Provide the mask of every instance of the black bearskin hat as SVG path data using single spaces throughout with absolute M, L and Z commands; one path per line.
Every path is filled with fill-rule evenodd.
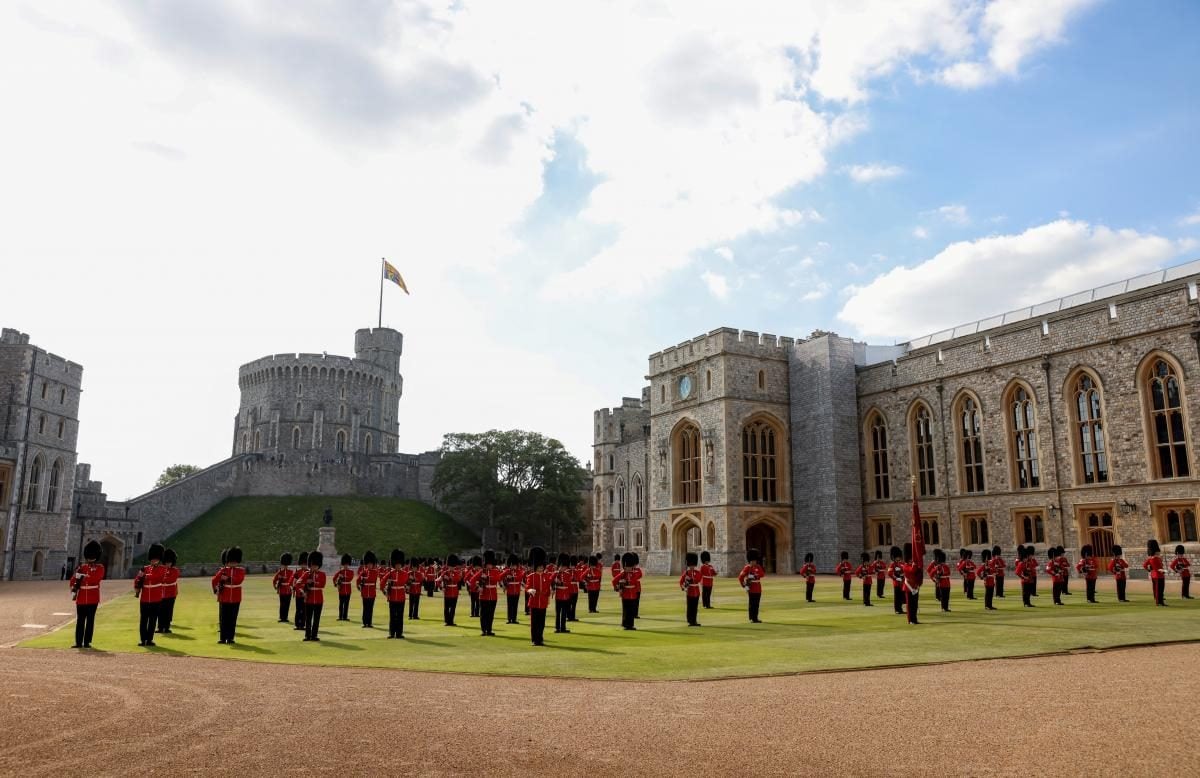
M 341 564 L 347 566 L 351 564 L 352 558 L 350 554 L 346 553 L 341 556 Z
M 890 559 L 897 560 L 902 558 L 902 549 L 898 546 L 892 546 L 890 550 Z
M 175 565 L 178 559 L 177 554 L 174 549 L 168 548 L 164 551 L 162 560 L 164 564 Z
M 452 567 L 462 565 L 462 560 L 458 556 L 454 554 L 450 554 L 447 560 L 447 565 Z
M 281 556 L 279 561 L 280 565 L 286 567 L 292 565 L 293 558 L 291 554 L 285 551 Z
M 911 562 L 913 559 L 913 548 L 912 543 L 905 543 L 903 549 L 903 558 L 905 562 Z
M 91 561 L 95 561 L 99 560 L 102 554 L 102 547 L 97 541 L 93 540 L 87 543 L 83 552 L 83 559 Z
M 397 548 L 398 549 L 393 549 L 390 555 L 390 561 L 392 565 L 403 564 L 405 561 L 405 555 L 403 551 Z
M 877 560 L 882 560 L 883 558 L 883 552 L 880 550 L 876 550 L 874 553 L 874 559 Z
M 706 550 L 701 552 L 700 557 L 701 562 L 705 563 L 709 563 L 711 560 L 711 555 L 709 551 Z
M 529 562 L 531 567 L 536 568 L 544 568 L 546 563 L 546 553 L 544 549 L 539 546 L 532 546 L 529 552 Z
M 298 553 L 297 564 L 303 566 L 307 565 L 309 553 L 308 551 L 302 551 Z
M 991 550 L 992 556 L 995 557 L 1002 555 L 1002 550 L 999 545 L 995 545 Z
M 1123 553 L 1123 548 L 1119 545 L 1112 545 L 1112 557 L 1120 557 Z
M 496 556 L 494 551 L 490 549 L 485 551 L 483 561 L 485 565 L 494 565 L 496 562 Z
M 613 562 L 617 562 L 621 561 L 621 555 L 619 554 L 614 553 Z
M 973 559 L 974 554 L 973 550 L 968 549 L 966 552 L 966 557 L 968 560 Z
M 807 563 L 814 561 L 814 554 L 811 552 L 807 552 L 804 557 L 804 561 Z
M 514 553 L 509 553 L 508 557 L 507 555 L 506 565 L 510 567 L 514 567 L 518 565 L 520 561 L 518 555 Z
M 625 552 L 621 557 L 622 566 L 626 568 L 631 568 L 636 566 L 636 556 L 631 552 Z
M 939 548 L 935 548 L 933 552 L 935 562 L 939 564 L 944 564 L 946 561 L 946 556 L 945 551 Z
M 372 550 L 367 550 L 364 554 L 362 560 L 364 564 L 373 564 L 377 563 L 377 558 Z
M 687 552 L 685 556 L 685 564 L 690 567 L 695 566 L 699 563 L 698 555 L 694 552 Z
M 227 554 L 227 562 L 236 564 L 242 562 L 242 551 L 239 547 L 235 546 L 228 549 Z
M 309 557 L 309 566 L 311 567 L 315 566 L 320 568 L 323 564 L 323 554 L 319 551 L 311 551 Z M 240 557 L 240 550 L 239 552 L 239 559 Z
M 964 560 L 969 558 L 970 552 L 965 548 L 960 548 L 959 553 L 960 560 Z
M 751 563 L 759 561 L 760 557 L 759 551 L 754 548 L 749 548 L 746 552 L 746 560 Z
M 164 547 L 158 543 L 154 543 L 147 549 L 147 560 L 161 560 L 164 552 Z
M 557 557 L 557 566 L 562 567 L 569 565 L 570 561 L 570 556 L 563 552 L 560 552 Z
M 848 552 L 844 551 L 840 552 L 840 558 L 843 560 L 848 560 L 849 556 Z
M 1092 546 L 1088 544 L 1084 544 L 1081 549 L 1081 556 L 1086 558 L 1093 556 Z
M 1019 558 L 1024 558 L 1025 551 L 1025 547 L 1023 544 L 1019 544 L 1016 548 L 1016 553 Z
M 864 551 L 861 555 L 861 561 L 865 563 L 866 562 L 870 561 L 871 557 L 870 553 Z
M 640 565 L 640 557 L 637 552 L 631 552 L 633 559 L 633 565 L 636 567 Z
M 1179 555 L 1183 555 L 1185 552 L 1185 548 L 1182 544 L 1175 546 L 1175 554 Z
M 992 554 L 991 556 L 991 551 L 987 549 L 983 549 L 981 552 L 981 559 L 983 562 L 987 562 L 991 560 Z

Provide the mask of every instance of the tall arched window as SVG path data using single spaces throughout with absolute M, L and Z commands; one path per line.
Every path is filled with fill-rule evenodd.
M 244 433 L 242 437 L 242 452 L 246 454 L 249 450 L 249 438 L 248 433 Z
M 935 546 L 940 545 L 940 528 L 938 519 L 922 519 L 922 529 L 924 536 L 924 541 L 929 544 Z
M 372 434 L 368 433 L 365 437 L 365 452 L 369 454 L 372 450 L 373 444 L 373 438 Z
M 665 524 L 660 526 L 659 539 L 659 548 L 664 549 L 668 548 L 668 532 Z
M 622 519 L 626 518 L 626 487 L 623 478 L 618 477 L 617 486 L 617 517 Z
M 633 491 L 634 501 L 633 516 L 639 518 L 644 516 L 644 496 L 643 483 L 640 474 L 635 473 L 633 477 Z
M 755 420 L 744 426 L 742 437 L 743 471 L 743 500 L 749 502 L 778 502 L 777 453 L 777 434 L 775 428 L 764 420 Z
M 293 428 L 292 435 L 292 449 L 297 451 L 300 447 L 301 435 L 301 431 L 298 426 Z
M 31 574 L 39 576 L 43 574 L 44 562 L 44 553 L 41 551 L 36 551 L 33 557 Z
M 1107 483 L 1109 479 L 1106 442 L 1102 417 L 1102 395 L 1099 383 L 1090 373 L 1082 372 L 1072 382 L 1073 410 L 1075 424 L 1074 445 L 1076 456 L 1076 477 L 1079 482 L 1085 484 Z
M 682 504 L 696 503 L 700 501 L 701 464 L 700 455 L 700 433 L 698 427 L 691 423 L 685 423 L 678 428 L 674 437 L 674 474 L 675 486 L 674 490 L 675 502 Z
M 1014 485 L 1020 489 L 1038 488 L 1040 484 L 1040 472 L 1036 420 L 1036 406 L 1033 394 L 1024 385 L 1017 385 L 1008 393 L 1009 425 L 1013 451 Z
M 1177 510 L 1173 508 L 1166 513 L 1167 541 L 1171 543 L 1188 542 L 1197 542 L 1197 525 L 1195 513 L 1192 509 Z
M 600 487 L 596 486 L 594 489 L 594 512 L 596 517 L 604 519 L 602 500 L 601 496 L 602 492 Z
M 339 453 L 344 453 L 346 449 L 347 437 L 345 430 L 338 430 L 336 437 L 336 451 Z
M 254 451 L 261 451 L 261 431 L 255 431 L 254 436 Z
M 713 522 L 709 522 L 707 526 L 707 538 L 706 548 L 712 549 L 716 547 L 716 538 L 715 525 Z
M 30 468 L 27 484 L 26 509 L 33 510 L 37 509 L 39 488 L 43 464 L 42 458 L 39 454 L 34 460 Z
M 920 402 L 912 412 L 910 437 L 913 447 L 913 458 L 920 496 L 936 496 L 935 468 L 931 413 L 928 406 Z
M 615 508 L 615 493 L 613 488 L 609 487 L 607 490 L 607 497 L 608 509 L 607 514 L 611 517 L 616 517 Z
M 1160 479 L 1186 477 L 1190 474 L 1190 463 L 1182 398 L 1184 393 L 1176 366 L 1162 357 L 1154 357 L 1147 365 L 1142 377 L 1143 397 L 1147 419 L 1148 437 L 1153 452 L 1152 469 L 1154 476 Z
M 868 426 L 872 481 L 874 498 L 881 500 L 890 499 L 890 481 L 887 432 L 886 423 L 882 415 L 877 410 L 869 418 Z
M 47 497 L 47 505 L 46 510 L 50 512 L 58 511 L 61 475 L 62 465 L 61 460 L 56 459 L 51 468 L 48 486 Z
M 968 493 L 976 493 L 984 491 L 984 471 L 981 429 L 981 413 L 975 398 L 965 394 L 957 404 L 956 411 L 961 458 L 960 464 L 963 489 Z

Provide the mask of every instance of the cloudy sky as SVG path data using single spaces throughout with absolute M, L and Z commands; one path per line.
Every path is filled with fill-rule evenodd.
M 406 334 L 401 450 L 435 449 L 445 432 L 522 427 L 557 437 L 586 462 L 592 410 L 640 392 L 648 353 L 723 325 L 801 337 L 818 328 L 887 344 L 1200 256 L 1200 5 L 1190 0 L 931 0 L 726 2 L 320 2 L 313 0 L 76 3 L 40 1 L 0 5 L 0 263 L 5 291 L 0 323 L 85 366 L 79 454 L 116 499 L 140 494 L 171 463 L 211 464 L 230 454 L 238 365 L 263 355 L 292 351 L 351 353 L 354 329 L 376 323 L 380 256 L 401 268 L 413 296 L 387 288 L 383 322 Z

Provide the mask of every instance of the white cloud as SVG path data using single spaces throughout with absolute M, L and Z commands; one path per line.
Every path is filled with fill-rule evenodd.
M 855 181 L 859 183 L 865 183 L 897 177 L 905 172 L 903 168 L 899 166 L 880 163 L 873 163 L 862 165 L 853 165 L 846 168 L 847 174 Z
M 705 271 L 701 276 L 709 291 L 716 298 L 723 301 L 729 298 L 729 286 L 728 279 L 723 275 L 709 271 Z
M 937 217 L 948 223 L 962 226 L 969 223 L 970 219 L 967 207 L 960 204 L 947 204 L 939 207 L 931 211 L 925 212 L 925 215 L 932 215 Z
M 1180 220 L 1181 226 L 1189 226 L 1200 225 L 1200 207 L 1194 212 L 1186 216 Z
M 827 296 L 831 288 L 831 284 L 825 281 L 817 282 L 815 287 L 801 296 L 801 301 L 806 302 L 811 302 L 819 300 Z
M 714 250 L 714 253 L 726 261 L 731 263 L 734 259 L 734 252 L 728 246 L 720 246 Z
M 916 267 L 897 267 L 856 288 L 837 315 L 861 337 L 886 339 L 914 337 L 1048 300 L 1149 271 L 1178 256 L 1185 247 L 1166 238 L 1061 219 L 1014 235 L 1002 235 L 955 243 Z
M 922 226 L 917 226 L 913 228 L 912 233 L 913 237 L 920 239 L 924 239 L 928 237 L 929 233 L 927 229 Z

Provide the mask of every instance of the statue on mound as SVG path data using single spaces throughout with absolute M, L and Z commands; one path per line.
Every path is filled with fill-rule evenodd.
M 325 526 L 331 526 L 333 521 L 333 514 L 331 506 L 327 506 L 324 511 L 323 517 L 323 521 Z

